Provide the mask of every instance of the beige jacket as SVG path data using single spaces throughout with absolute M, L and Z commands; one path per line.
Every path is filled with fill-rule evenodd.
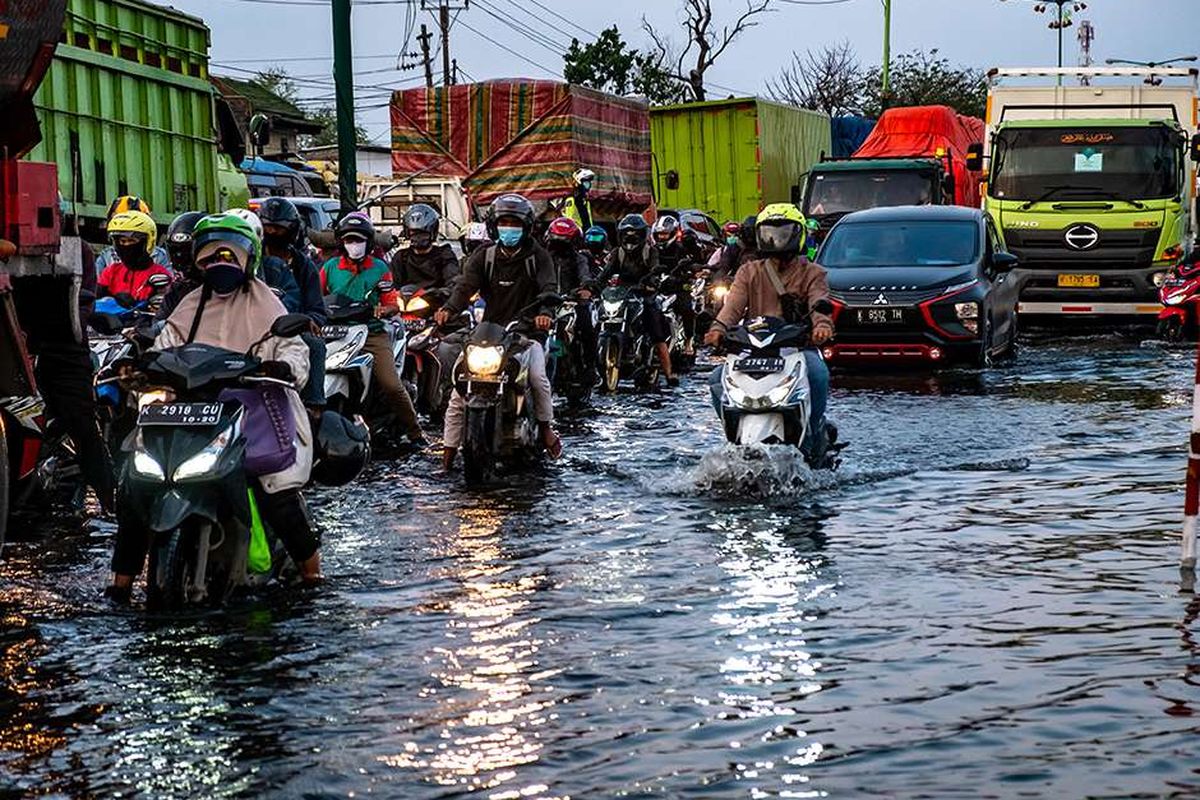
M 781 300 L 767 271 L 771 262 L 767 259 L 749 261 L 739 268 L 715 323 L 729 329 L 745 319 L 763 316 L 780 317 L 783 313 Z M 822 322 L 832 325 L 832 319 L 826 314 L 811 311 L 820 300 L 829 301 L 829 291 L 825 268 L 799 256 L 777 268 L 783 285 L 787 292 L 806 302 L 815 326 Z
M 238 352 L 246 352 L 268 333 L 275 320 L 288 312 L 263 281 L 253 279 L 247 291 L 236 291 L 226 296 L 212 295 L 205 305 L 194 342 L 224 348 Z M 304 486 L 308 481 L 313 459 L 313 442 L 307 413 L 296 391 L 289 391 L 289 403 L 297 430 L 297 462 L 285 471 L 261 478 L 264 488 L 271 493 Z M 308 346 L 299 338 L 268 337 L 253 350 L 252 354 L 266 361 L 281 361 L 289 365 L 299 388 L 308 381 L 310 364 Z M 197 289 L 186 296 L 172 313 L 154 343 L 153 349 L 160 350 L 183 345 L 186 341 L 198 308 L 202 290 Z

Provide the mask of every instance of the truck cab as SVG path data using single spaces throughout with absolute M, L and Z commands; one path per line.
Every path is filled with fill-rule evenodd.
M 870 208 L 916 205 L 940 205 L 953 203 L 954 193 L 953 181 L 940 158 L 876 159 L 826 161 L 816 164 L 807 176 L 801 207 L 805 216 L 816 223 L 813 234 L 817 243 L 822 242 L 835 223 L 848 214 Z

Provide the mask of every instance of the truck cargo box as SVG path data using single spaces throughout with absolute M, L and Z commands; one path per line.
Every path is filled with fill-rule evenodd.
M 66 0 L 10 0 L 0 6 L 0 71 L 0 145 L 10 158 L 21 157 L 39 141 L 38 123 L 32 103 L 32 95 L 50 64 L 60 35 Z
M 741 219 L 757 212 L 767 203 L 798 200 L 800 178 L 831 148 L 831 124 L 826 114 L 754 98 L 739 98 L 651 108 L 651 143 L 654 154 L 654 185 L 657 205 L 672 208 L 697 208 L 718 220 Z
M 560 199 L 571 192 L 573 171 L 585 166 L 596 173 L 591 199 L 598 215 L 612 216 L 625 210 L 642 209 L 651 203 L 648 110 L 644 103 L 554 81 L 499 80 L 473 84 L 404 90 L 394 93 L 391 108 L 393 136 L 393 173 L 398 179 L 417 174 L 460 179 L 472 202 L 482 206 L 503 193 L 517 192 L 534 201 Z

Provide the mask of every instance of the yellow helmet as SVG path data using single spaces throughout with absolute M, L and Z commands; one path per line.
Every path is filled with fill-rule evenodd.
M 794 256 L 803 249 L 807 236 L 807 223 L 805 217 L 796 205 L 789 203 L 775 203 L 767 205 L 756 218 L 755 229 L 758 252 L 765 255 L 786 256 Z
M 124 195 L 116 198 L 109 207 L 107 217 L 111 220 L 115 215 L 131 211 L 138 211 L 148 215 L 151 213 L 151 207 L 143 200 L 139 196 Z
M 157 227 L 153 220 L 145 213 L 135 210 L 116 214 L 108 223 L 107 230 L 110 239 L 121 237 L 128 237 L 140 240 L 148 254 L 152 254 L 155 247 L 157 235 Z

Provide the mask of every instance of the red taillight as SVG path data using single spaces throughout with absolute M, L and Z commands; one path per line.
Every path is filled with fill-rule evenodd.
M 932 347 L 929 351 L 929 356 L 931 360 L 937 361 L 941 359 L 943 355 L 943 353 L 941 349 L 937 347 Z

